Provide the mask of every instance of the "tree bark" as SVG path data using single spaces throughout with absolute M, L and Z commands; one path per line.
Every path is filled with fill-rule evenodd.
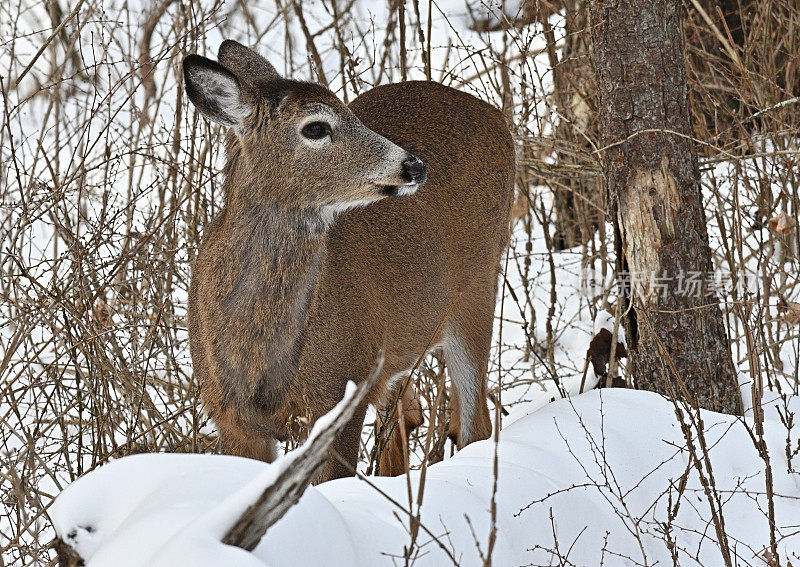
M 656 391 L 712 410 L 736 414 L 742 414 L 741 396 L 713 280 L 713 269 L 701 196 L 698 163 L 691 138 L 692 132 L 678 0 L 590 0 L 590 12 L 604 152 L 603 158 L 608 202 L 617 237 L 617 259 L 620 275 L 629 274 L 629 284 L 624 288 L 630 306 L 625 322 L 630 360 L 630 374 L 637 387 Z

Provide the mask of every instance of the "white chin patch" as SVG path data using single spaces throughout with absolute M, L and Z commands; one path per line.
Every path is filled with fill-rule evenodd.
M 408 196 L 416 193 L 419 187 L 418 183 L 409 183 L 398 187 L 397 196 Z

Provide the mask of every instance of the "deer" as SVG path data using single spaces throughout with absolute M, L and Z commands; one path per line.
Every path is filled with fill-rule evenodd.
M 423 421 L 419 405 L 402 383 L 424 355 L 440 348 L 450 375 L 453 413 L 448 431 L 459 449 L 493 433 L 487 401 L 487 375 L 501 260 L 507 245 L 514 192 L 515 148 L 502 112 L 469 94 L 431 81 L 412 81 L 375 87 L 346 105 L 326 86 L 282 77 L 257 51 L 228 39 L 220 47 L 215 61 L 194 53 L 185 57 L 182 67 L 187 98 L 205 118 L 225 127 L 224 208 L 205 230 L 192 270 L 188 306 L 190 352 L 204 407 L 216 426 L 222 452 L 267 461 L 275 458 L 276 442 L 286 440 L 330 410 L 342 397 L 348 380 L 360 384 L 383 358 L 379 374 L 366 399 L 334 443 L 318 482 L 354 475 L 365 414 L 370 404 L 383 413 L 399 396 L 406 436 Z M 380 461 L 380 475 L 401 475 L 406 467 L 402 431 L 388 427 L 387 456 Z

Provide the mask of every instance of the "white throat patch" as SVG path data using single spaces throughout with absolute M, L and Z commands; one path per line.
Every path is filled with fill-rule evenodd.
M 342 202 L 328 204 L 320 207 L 320 219 L 328 226 L 332 225 L 338 216 L 347 211 L 354 208 L 364 207 L 379 199 L 364 199 L 356 201 Z

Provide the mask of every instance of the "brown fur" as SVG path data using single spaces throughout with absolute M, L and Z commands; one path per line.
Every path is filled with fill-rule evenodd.
M 385 349 L 385 365 L 368 402 L 381 408 L 390 398 L 390 378 L 411 368 L 429 345 L 440 345 L 456 334 L 474 369 L 474 399 L 455 401 L 475 408 L 469 441 L 487 438 L 492 433 L 486 401 L 486 378 L 500 259 L 507 242 L 513 195 L 514 147 L 500 112 L 468 94 L 429 81 L 380 86 L 360 96 L 347 108 L 328 91 L 316 85 L 296 84 L 279 104 L 263 102 L 256 87 L 252 97 L 259 102 L 244 134 L 229 135 L 225 209 L 206 231 L 204 243 L 194 266 L 189 299 L 189 326 L 192 357 L 206 407 L 218 427 L 224 452 L 268 460 L 271 437 L 282 439 L 297 433 L 304 417 L 313 422 L 341 400 L 347 380 L 358 382 L 367 377 L 381 349 Z M 285 132 L 302 105 L 327 104 L 349 121 L 351 111 L 364 125 L 422 159 L 428 169 L 428 181 L 412 196 L 384 199 L 341 215 L 329 230 L 309 218 L 309 207 L 325 202 L 327 190 L 338 198 L 357 199 L 370 188 L 344 178 L 358 176 L 347 170 L 363 160 L 364 147 L 338 147 L 335 161 L 311 164 L 287 154 Z M 353 467 L 356 463 L 364 411 L 362 407 L 333 448 Z M 395 440 L 389 464 L 380 468 L 384 474 L 398 474 L 405 467 Z M 322 474 L 322 480 L 353 474 L 333 457 Z M 264 84 L 263 89 L 280 89 L 280 85 Z M 413 414 L 406 424 L 422 422 Z
M 380 449 L 378 467 L 378 473 L 383 476 L 395 476 L 404 472 L 408 461 L 408 440 L 412 432 L 423 423 L 422 403 L 410 382 L 400 396 L 393 392 L 384 402 L 384 408 L 377 413 L 377 419 L 376 442 Z M 406 381 L 400 380 L 400 387 Z M 401 420 L 403 428 L 400 430 Z

